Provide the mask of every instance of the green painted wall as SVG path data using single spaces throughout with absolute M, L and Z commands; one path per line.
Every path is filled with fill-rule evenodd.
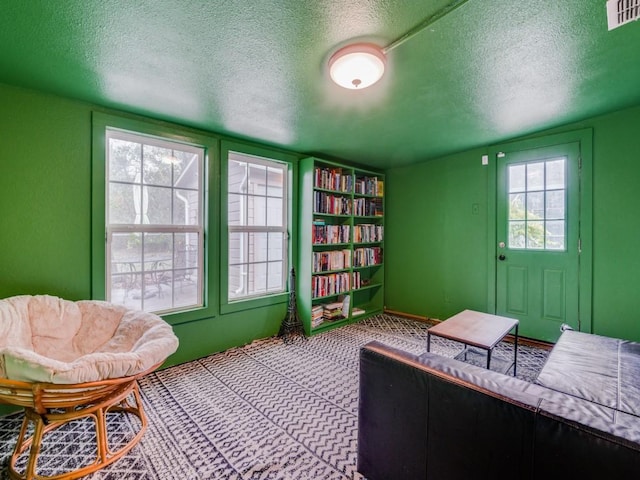
M 488 170 L 481 165 L 481 156 L 486 150 L 476 149 L 414 165 L 387 170 L 386 260 L 386 305 L 388 309 L 443 319 L 465 308 L 487 310 L 488 239 L 487 203 L 494 193 L 488 191 Z M 593 333 L 640 341 L 640 226 L 638 210 L 640 203 L 640 167 L 637 138 L 640 125 L 640 107 L 590 119 L 545 133 L 555 133 L 589 127 L 594 130 L 593 181 Z M 474 204 L 479 206 L 475 215 Z
M 91 133 L 91 105 L 23 89 L 0 85 L 2 147 L 0 151 L 0 298 L 20 294 L 48 293 L 71 299 L 90 298 Z M 386 189 L 386 306 L 390 309 L 443 319 L 464 308 L 487 309 L 488 170 L 479 161 L 486 149 L 477 149 L 406 167 L 387 170 Z M 638 250 L 640 232 L 637 209 L 640 177 L 637 149 L 637 131 L 640 126 L 640 107 L 569 125 L 554 132 L 590 127 L 594 129 L 593 190 L 594 205 L 593 328 L 595 333 L 640 340 L 640 254 Z M 286 310 L 286 303 L 175 325 L 182 346 L 168 363 L 178 363 L 274 334 Z
M 23 294 L 50 294 L 73 300 L 91 298 L 91 113 L 95 106 L 0 84 L 0 208 L 0 298 Z M 180 340 L 180 349 L 169 360 L 167 364 L 179 363 L 275 334 L 286 312 L 287 302 L 175 325 L 174 329 Z
M 2 140 L 0 150 L 0 218 L 1 222 L 0 245 L 0 297 L 23 293 L 49 293 L 72 299 L 87 298 L 90 292 L 89 275 L 90 253 L 90 149 L 91 137 L 89 108 L 81 104 L 24 90 L 0 86 L 0 129 Z
M 385 230 L 386 305 L 388 309 L 437 318 L 446 318 L 460 310 L 460 306 L 478 309 L 486 309 L 487 247 L 487 170 L 479 160 L 483 152 L 475 150 L 408 167 L 387 170 Z
M 595 333 L 640 341 L 640 261 L 640 149 L 638 145 L 638 131 L 640 127 L 640 107 L 593 119 L 594 130 L 593 217 L 594 224 L 593 301 L 593 327 Z

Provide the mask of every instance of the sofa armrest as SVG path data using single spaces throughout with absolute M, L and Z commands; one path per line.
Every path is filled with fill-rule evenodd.
M 409 365 L 418 365 L 418 357 L 407 352 L 401 352 L 374 342 L 369 344 L 362 349 L 360 355 L 360 378 L 358 432 L 358 471 L 370 480 L 383 479 L 399 479 L 426 478 L 427 431 L 425 427 L 427 423 L 427 394 L 428 389 L 427 376 Z
M 372 341 L 363 348 L 360 355 L 360 385 L 358 451 L 358 471 L 369 480 L 396 479 L 413 479 L 530 478 L 533 450 L 535 418 L 539 397 L 526 392 L 531 385 L 526 382 L 433 354 L 417 356 Z

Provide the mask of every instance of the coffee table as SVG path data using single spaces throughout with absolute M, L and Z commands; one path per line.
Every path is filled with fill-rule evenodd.
M 465 348 L 454 358 L 466 360 L 470 345 L 487 351 L 486 369 L 490 369 L 492 352 L 495 347 L 509 332 L 515 328 L 514 352 L 513 362 L 508 365 L 504 372 L 505 374 L 513 365 L 513 376 L 516 376 L 518 337 L 518 320 L 471 310 L 465 310 L 427 330 L 427 351 L 430 351 L 431 335 L 432 335 L 463 343 Z

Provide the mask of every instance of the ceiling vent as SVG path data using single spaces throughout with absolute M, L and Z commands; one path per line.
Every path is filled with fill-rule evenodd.
M 640 0 L 607 0 L 608 31 L 612 30 L 632 21 L 638 20 L 640 16 Z

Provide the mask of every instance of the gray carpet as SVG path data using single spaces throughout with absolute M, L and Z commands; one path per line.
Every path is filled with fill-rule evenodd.
M 236 479 L 240 480 L 283 479 L 287 480 L 352 479 L 355 474 L 357 447 L 358 353 L 361 346 L 374 340 L 417 354 L 424 353 L 426 346 L 426 324 L 390 315 L 379 315 L 365 321 L 315 336 L 306 341 L 297 341 L 286 344 L 275 338 L 267 339 L 148 375 L 139 382 L 149 421 L 149 428 L 140 443 L 124 458 L 86 478 L 119 480 L 160 479 Z M 55 444 L 44 442 L 39 473 L 50 474 L 83 460 L 91 436 L 91 426 L 83 422 L 76 422 L 55 435 Z M 21 415 L 13 414 L 0 419 L 0 453 L 3 463 L 3 476 L 7 478 L 6 465 L 20 427 Z M 534 379 L 548 355 L 545 350 L 522 346 L 518 355 L 518 377 L 528 380 Z M 133 430 L 128 418 L 114 415 L 109 418 L 113 442 L 124 441 Z M 452 357 L 460 348 L 460 344 L 433 337 L 431 351 Z M 512 358 L 513 346 L 500 344 L 493 356 Z

